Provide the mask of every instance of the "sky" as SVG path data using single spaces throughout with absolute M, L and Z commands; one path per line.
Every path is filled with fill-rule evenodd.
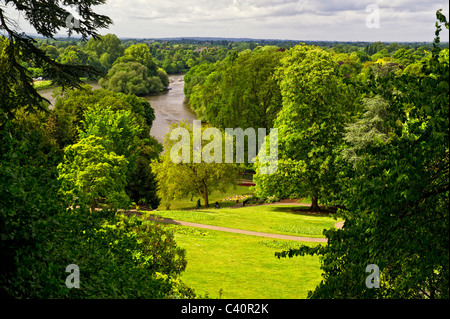
M 315 40 L 328 41 L 367 41 L 400 42 L 433 41 L 435 28 L 435 12 L 440 8 L 448 18 L 449 7 L 448 0 L 237 0 L 108 0 L 106 4 L 95 7 L 94 11 L 109 16 L 115 23 L 108 29 L 99 30 L 100 34 L 113 33 L 122 38 L 206 37 L 252 38 L 257 39 L 282 39 L 311 41 Z M 24 19 L 19 17 L 19 24 L 24 32 L 33 32 L 32 28 L 25 23 Z M 441 35 L 442 41 L 448 41 L 448 31 L 444 30 Z M 16 12 L 9 11 L 11 19 L 19 16 Z

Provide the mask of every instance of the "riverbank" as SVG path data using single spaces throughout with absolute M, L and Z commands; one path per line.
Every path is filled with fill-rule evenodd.
M 186 120 L 190 122 L 197 119 L 195 113 L 185 104 L 184 85 L 184 74 L 174 75 L 169 76 L 169 89 L 156 95 L 149 95 L 142 97 L 149 101 L 155 112 L 155 119 L 153 123 L 150 135 L 157 139 L 159 142 L 163 144 L 165 135 L 169 132 L 169 128 L 172 123 L 177 123 L 181 121 Z M 40 95 L 47 99 L 51 103 L 49 107 L 52 110 L 55 100 L 52 95 L 55 87 L 39 90 Z M 95 89 L 99 89 L 102 87 L 96 82 L 87 82 Z

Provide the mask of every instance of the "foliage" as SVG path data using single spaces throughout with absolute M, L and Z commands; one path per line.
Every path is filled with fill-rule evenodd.
M 432 58 L 424 67 L 424 75 L 403 74 L 399 76 L 392 74 L 378 79 L 371 89 L 387 103 L 386 115 L 383 122 L 388 129 L 388 140 L 376 139 L 355 151 L 361 158 L 352 173 L 341 181 L 344 185 L 340 203 L 344 206 L 339 215 L 346 220 L 343 230 L 330 230 L 325 233 L 328 239 L 327 246 L 314 248 L 304 247 L 276 254 L 281 257 L 309 254 L 319 254 L 323 261 L 324 280 L 309 296 L 315 298 L 449 298 L 449 110 L 449 69 L 448 58 L 448 50 L 441 50 L 435 45 Z M 366 277 L 365 268 L 371 264 L 379 265 L 381 273 L 381 289 L 368 289 L 365 284 Z M 437 19 L 448 28 L 446 20 L 438 10 Z M 440 25 L 438 24 L 435 41 L 439 42 Z
M 101 64 L 105 70 L 109 70 L 115 61 L 124 54 L 124 47 L 121 40 L 117 36 L 113 34 L 109 34 L 96 38 L 92 38 L 86 43 L 85 50 L 95 52 L 96 56 Z
M 169 82 L 168 77 L 164 70 L 160 69 L 153 60 L 152 55 L 148 46 L 144 44 L 137 44 L 129 47 L 124 51 L 124 55 L 118 58 L 108 73 L 107 77 L 100 80 L 100 84 L 105 88 L 114 92 L 128 93 L 142 95 L 160 92 L 167 88 Z
M 129 199 L 125 192 L 126 180 L 129 162 L 125 157 L 110 151 L 103 145 L 113 143 L 113 141 L 103 139 L 103 138 L 92 135 L 82 139 L 78 143 L 68 146 L 65 150 L 65 154 L 63 162 L 58 167 L 59 177 L 62 181 L 62 190 L 63 194 L 82 205 L 87 205 L 93 213 L 101 201 L 116 208 L 127 208 L 130 203 Z
M 126 94 L 130 93 L 131 94 L 144 95 L 148 94 L 153 90 L 153 92 L 158 92 L 163 89 L 161 81 L 155 82 L 153 78 L 148 78 L 148 68 L 137 62 L 127 62 L 125 63 L 119 63 L 114 65 L 108 73 L 107 77 L 100 80 L 99 83 L 102 87 L 115 93 L 121 92 Z
M 79 130 L 79 139 L 87 138 L 90 136 L 96 136 L 101 138 L 102 140 L 101 144 L 110 152 L 114 152 L 118 155 L 122 155 L 126 158 L 134 161 L 133 155 L 136 155 L 136 149 L 139 142 L 138 138 L 142 131 L 142 129 L 136 123 L 136 121 L 131 110 L 122 110 L 114 111 L 109 107 L 104 108 L 99 106 L 95 106 L 87 109 L 84 114 L 84 120 L 81 121 L 81 127 Z
M 379 96 L 372 98 L 366 98 L 364 101 L 364 109 L 365 113 L 355 122 L 346 127 L 343 139 L 347 143 L 348 147 L 344 148 L 342 156 L 347 162 L 355 164 L 362 158 L 356 154 L 357 152 L 365 149 L 368 145 L 374 143 L 377 139 L 383 142 L 387 142 L 389 130 L 385 125 L 385 121 L 388 105 L 386 101 Z
M 0 96 L 2 96 L 2 108 L 10 117 L 14 109 L 25 106 L 30 110 L 37 108 L 42 108 L 41 104 L 44 100 L 36 91 L 32 84 L 32 79 L 28 71 L 20 62 L 33 60 L 36 66 L 42 69 L 45 77 L 51 78 L 54 84 L 64 87 L 79 87 L 81 83 L 80 77 L 97 75 L 101 72 L 93 67 L 82 65 L 67 65 L 57 62 L 49 57 L 46 52 L 36 47 L 34 39 L 15 29 L 16 24 L 7 16 L 4 10 L 0 8 L 0 28 L 8 38 L 2 36 L 1 40 L 0 61 L 1 66 L 0 70 Z M 22 1 L 12 0 L 7 2 L 19 12 L 23 14 L 24 18 L 35 28 L 38 33 L 48 38 L 53 38 L 54 34 L 61 28 L 66 29 L 66 19 L 70 13 L 65 9 L 60 1 L 50 3 L 32 0 L 25 5 Z M 78 11 L 83 18 L 78 28 L 68 30 L 69 34 L 76 32 L 86 39 L 90 36 L 97 37 L 96 29 L 106 27 L 112 22 L 109 17 L 97 14 L 91 8 L 104 2 L 103 0 L 97 1 L 85 0 L 83 1 L 65 1 L 64 5 L 73 5 L 77 7 Z M 50 16 L 48 11 L 53 12 Z
M 5 31 L 9 38 L 0 37 L 1 88 L 0 97 L 2 104 L 0 111 L 0 207 L 1 267 L 0 284 L 2 297 L 25 298 L 193 298 L 196 294 L 177 278 L 186 266 L 185 252 L 177 247 L 172 233 L 151 222 L 134 217 L 128 218 L 107 210 L 93 214 L 84 207 L 75 210 L 67 209 L 70 203 L 65 196 L 61 196 L 60 189 L 67 180 L 59 180 L 57 166 L 63 159 L 60 145 L 67 146 L 65 167 L 80 165 L 82 169 L 77 172 L 60 170 L 82 185 L 85 172 L 97 176 L 94 186 L 113 176 L 106 187 L 114 193 L 114 201 L 122 201 L 125 192 L 113 187 L 123 186 L 127 159 L 106 150 L 111 144 L 102 145 L 105 138 L 119 139 L 122 133 L 139 134 L 137 130 L 119 132 L 113 124 L 108 131 L 105 125 L 96 127 L 93 120 L 95 116 L 84 118 L 83 114 L 95 94 L 72 93 L 72 108 L 50 114 L 33 86 L 25 65 L 31 60 L 56 84 L 64 87 L 80 87 L 82 75 L 98 73 L 92 67 L 65 65 L 53 60 L 58 54 L 55 50 L 35 47 L 36 41 L 11 29 L 15 25 L 0 8 L 0 29 Z M 17 1 L 8 1 L 44 36 L 51 38 L 58 28 L 65 27 L 65 19 L 69 13 L 62 7 L 61 2 L 29 1 L 25 4 Z M 134 97 L 105 94 L 101 92 L 95 96 L 114 102 L 99 119 L 131 119 L 150 128 L 155 116 L 149 105 Z M 84 20 L 76 31 L 85 39 L 89 36 L 97 37 L 96 28 L 106 27 L 112 20 L 92 12 L 92 7 L 104 1 L 65 1 L 64 5 L 75 4 Z M 81 270 L 81 289 L 68 289 L 64 283 L 67 276 L 65 269 L 70 264 L 77 264 Z M 67 50 L 67 63 L 73 63 L 68 59 L 84 57 L 89 60 L 91 56 L 72 47 Z M 72 140 L 82 120 L 90 134 L 80 140 Z M 133 152 L 120 142 L 116 151 Z M 147 140 L 141 139 L 140 144 L 152 145 L 147 133 Z M 74 152 L 83 155 L 66 161 Z M 131 108 L 113 114 L 116 108 Z M 70 128 L 69 134 L 64 134 L 65 128 Z
M 208 122 L 216 127 L 223 128 L 234 128 L 238 127 L 245 129 L 249 127 L 255 128 L 271 128 L 275 117 L 281 106 L 281 97 L 278 85 L 273 77 L 273 73 L 279 65 L 283 52 L 274 47 L 268 47 L 258 48 L 253 51 L 244 51 L 239 54 L 235 53 L 214 66 L 207 64 L 201 64 L 186 75 L 185 80 L 185 91 L 191 107 L 195 110 L 199 118 Z
M 190 150 L 194 150 L 192 142 L 193 138 L 193 127 L 185 121 L 177 125 L 172 124 L 168 133 L 165 138 L 164 147 L 166 151 L 162 156 L 161 161 L 153 161 L 151 165 L 153 172 L 155 172 L 159 188 L 158 193 L 163 201 L 169 201 L 186 196 L 195 192 L 199 194 L 205 201 L 205 206 L 209 208 L 209 195 L 212 191 L 217 190 L 224 191 L 230 187 L 236 185 L 237 173 L 237 167 L 233 164 L 229 164 L 220 162 L 205 163 L 203 157 L 199 163 L 194 163 L 193 156 L 194 151 L 189 151 L 189 163 L 174 163 L 171 157 L 172 149 L 177 143 L 170 139 L 172 132 L 178 127 L 186 129 L 189 134 L 189 145 L 180 140 L 178 143 L 183 143 L 182 148 L 186 147 Z M 208 144 L 204 141 L 202 141 L 200 152 L 205 155 Z M 202 127 L 202 135 L 206 128 Z M 215 147 L 214 152 L 219 151 Z M 220 135 L 222 139 L 221 144 L 224 138 Z M 222 160 L 222 154 L 219 155 Z M 181 154 L 185 156 L 188 154 Z
M 57 180 L 56 164 L 61 160 L 59 154 L 55 152 L 53 144 L 46 134 L 45 127 L 38 125 L 39 119 L 35 118 L 34 123 L 25 119 L 22 115 L 16 117 L 15 122 L 6 121 L 4 129 L 0 130 L 0 203 L 1 271 L 0 284 L 2 295 L 6 293 L 5 289 L 11 282 L 15 282 L 14 277 L 18 272 L 17 253 L 29 249 L 33 250 L 40 239 L 37 230 L 36 222 L 43 218 L 50 218 L 58 212 L 65 209 L 58 197 L 59 182 Z M 22 284 L 19 279 L 16 284 Z
M 124 154 L 129 155 L 134 154 L 138 157 L 131 161 L 132 167 L 128 174 L 126 190 L 129 197 L 136 203 L 145 203 L 154 208 L 158 207 L 159 199 L 156 194 L 156 183 L 150 165 L 151 160 L 157 157 L 162 150 L 162 146 L 154 138 L 149 135 L 155 116 L 154 111 L 148 101 L 134 95 L 125 95 L 121 93 L 113 94 L 105 89 L 93 90 L 88 85 L 82 90 L 74 90 L 63 93 L 58 91 L 55 104 L 48 121 L 49 129 L 62 147 L 77 143 L 79 130 L 83 128 L 84 115 L 91 105 L 96 105 L 97 109 L 110 108 L 110 112 L 130 112 L 134 123 L 138 124 L 141 129 L 138 135 L 138 140 L 122 141 L 114 147 L 120 147 L 119 155 Z M 116 129 L 116 134 L 122 134 L 132 128 L 134 124 L 123 125 L 125 132 Z M 109 129 L 107 123 L 103 122 L 103 130 Z M 91 122 L 97 121 L 94 116 Z
M 177 247 L 172 233 L 158 224 L 134 217 L 126 217 L 105 212 L 93 214 L 86 210 L 79 210 L 62 212 L 49 219 L 40 220 L 35 227 L 41 240 L 34 251 L 24 250 L 18 252 L 16 259 L 20 262 L 15 280 L 8 281 L 7 290 L 15 298 L 87 298 L 112 299 L 145 298 L 195 298 L 193 290 L 185 286 L 177 277 L 186 267 L 185 251 Z M 64 270 L 68 264 L 76 264 L 80 269 L 80 289 L 66 289 L 65 280 L 68 275 Z
M 281 198 L 287 198 L 293 193 L 312 197 L 312 210 L 319 210 L 318 202 L 319 198 L 325 199 L 333 194 L 334 185 L 336 181 L 336 169 L 334 165 L 334 159 L 336 155 L 334 148 L 340 144 L 342 131 L 348 116 L 352 111 L 351 95 L 347 86 L 338 72 L 338 64 L 333 61 L 330 54 L 317 47 L 301 45 L 290 50 L 282 61 L 282 65 L 278 70 L 277 75 L 283 99 L 283 106 L 275 121 L 275 126 L 278 130 L 278 170 L 275 174 L 269 175 L 260 174 L 259 171 L 263 164 L 257 159 L 256 192 L 257 197 L 265 197 L 276 195 Z

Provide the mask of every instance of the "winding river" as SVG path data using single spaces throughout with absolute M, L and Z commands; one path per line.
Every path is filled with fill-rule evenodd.
M 162 144 L 164 140 L 164 135 L 168 133 L 170 124 L 179 122 L 187 119 L 190 122 L 197 119 L 195 113 L 191 111 L 185 102 L 184 87 L 184 75 L 174 75 L 169 77 L 171 84 L 170 82 L 169 90 L 158 95 L 148 96 L 144 97 L 148 100 L 155 111 L 155 119 L 150 134 L 156 138 Z
M 153 95 L 145 96 L 146 100 L 148 100 L 155 111 L 155 119 L 150 134 L 157 139 L 160 143 L 164 143 L 164 135 L 168 133 L 170 124 L 179 122 L 185 120 L 192 121 L 196 119 L 195 113 L 191 111 L 184 101 L 185 97 L 183 89 L 184 89 L 184 75 L 173 75 L 169 77 L 170 81 L 169 90 L 157 95 Z M 41 95 L 46 98 L 53 104 L 54 100 L 52 96 L 53 89 L 48 89 L 40 91 Z M 101 87 L 96 83 L 89 83 L 94 89 L 98 89 Z

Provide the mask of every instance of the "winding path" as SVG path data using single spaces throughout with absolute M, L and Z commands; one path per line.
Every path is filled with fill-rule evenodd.
M 307 242 L 311 242 L 326 243 L 328 239 L 324 238 L 314 238 L 294 236 L 268 233 L 251 231 L 238 229 L 223 227 L 194 223 L 174 220 L 170 219 L 162 218 L 152 218 L 152 219 L 162 223 L 178 225 L 199 228 L 226 232 L 256 236 L 278 239 L 291 240 Z
M 302 237 L 298 236 L 277 234 L 260 232 L 237 229 L 217 226 L 181 221 L 153 216 L 150 216 L 149 219 L 159 222 L 176 225 L 199 228 L 240 234 L 255 236 L 277 239 L 290 240 L 305 242 L 327 243 L 327 238 L 320 238 Z M 343 221 L 335 224 L 335 228 L 341 229 L 345 223 Z M 139 212 L 135 210 L 131 210 L 124 214 L 139 214 Z

